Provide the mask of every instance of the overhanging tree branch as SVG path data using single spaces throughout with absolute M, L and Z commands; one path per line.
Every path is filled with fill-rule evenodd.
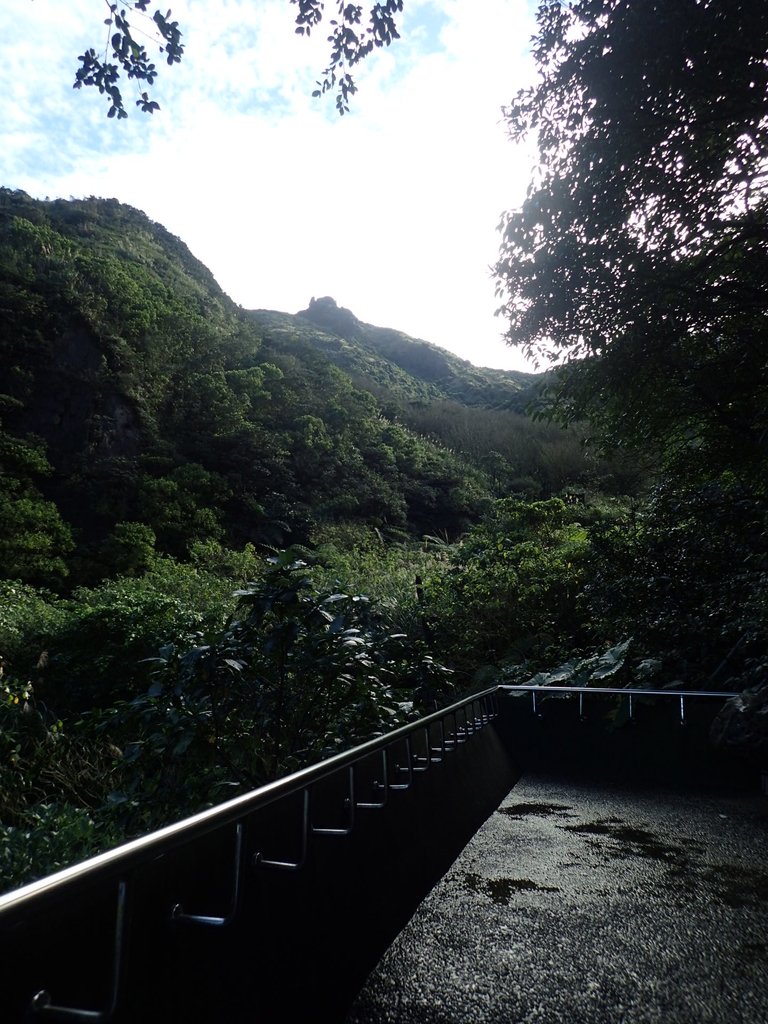
M 73 87 L 93 86 L 107 98 L 108 117 L 122 119 L 128 116 L 120 87 L 122 78 L 153 87 L 158 72 L 144 44 L 137 40 L 142 35 L 150 40 L 169 66 L 180 62 L 184 53 L 181 30 L 177 21 L 171 21 L 171 11 L 156 9 L 150 18 L 148 11 L 150 0 L 104 0 L 108 10 L 106 42 L 102 52 L 90 47 L 78 59 L 82 65 L 77 71 Z M 373 4 L 367 11 L 367 24 L 364 24 L 364 5 L 341 1 L 337 3 L 337 16 L 330 20 L 330 60 L 312 96 L 319 97 L 334 90 L 336 106 L 340 116 L 349 111 L 349 99 L 358 90 L 351 71 L 375 49 L 388 46 L 399 37 L 395 17 L 403 11 L 404 0 L 385 0 Z M 324 0 L 289 0 L 299 8 L 295 21 L 297 34 L 307 36 L 324 20 Z M 140 92 L 135 104 L 143 113 L 152 113 L 160 107 L 146 89 Z M 140 15 L 149 31 L 135 28 L 128 20 L 128 13 Z

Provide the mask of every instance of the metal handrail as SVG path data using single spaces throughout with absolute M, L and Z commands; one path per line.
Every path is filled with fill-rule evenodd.
M 499 690 L 496 685 L 431 714 L 320 762 L 141 837 L 15 890 L 0 897 L 0 923 L 9 923 L 25 915 L 54 891 L 66 888 L 72 892 L 99 879 L 122 877 L 134 867 L 148 862 L 178 847 L 183 846 L 228 825 L 237 826 L 253 813 L 285 797 L 308 791 L 310 787 L 339 771 L 404 740 L 410 749 L 410 737 L 416 732 L 453 715 L 454 730 L 458 731 L 455 718 L 457 712 L 480 701 L 487 701 Z
M 358 808 L 366 813 L 384 807 L 393 791 L 411 789 L 420 774 L 441 763 L 500 714 L 498 692 L 531 694 L 535 714 L 537 696 L 578 696 L 581 711 L 585 695 L 624 697 L 630 700 L 630 718 L 634 697 L 671 697 L 680 701 L 681 723 L 685 725 L 685 701 L 689 698 L 731 698 L 738 694 L 715 691 L 654 690 L 505 684 L 492 687 L 374 739 L 242 795 L 0 897 L 0 927 L 12 926 L 9 935 L 13 941 L 13 927 L 32 912 L 44 926 L 51 903 L 75 899 L 89 887 L 106 883 L 117 888 L 111 975 L 105 988 L 105 1009 L 86 1009 L 60 1004 L 46 987 L 28 992 L 27 1014 L 51 1020 L 110 1024 L 118 1008 L 126 970 L 124 950 L 130 938 L 130 917 L 127 906 L 141 890 L 144 868 L 172 851 L 179 857 L 197 853 L 194 844 L 204 837 L 235 827 L 230 894 L 224 907 L 218 907 L 219 893 L 208 914 L 188 913 L 180 902 L 168 907 L 168 926 L 210 926 L 224 930 L 249 907 L 248 892 L 243 896 L 246 870 L 282 869 L 299 873 L 325 840 L 310 843 L 311 837 L 346 837 L 356 828 Z M 292 798 L 288 810 L 291 814 L 299 796 L 302 807 L 300 819 L 301 836 L 297 856 L 281 859 L 267 858 L 257 844 L 258 821 L 250 818 L 278 801 Z M 335 775 L 334 799 L 341 798 L 335 811 L 327 799 L 319 799 L 318 820 L 313 817 L 315 787 Z M 379 799 L 359 800 L 356 773 L 358 769 Z M 380 759 L 381 781 L 370 781 L 372 764 L 361 765 L 367 759 Z M 346 788 L 341 792 L 341 780 L 346 774 Z M 254 850 L 248 863 L 245 850 Z M 440 737 L 435 746 L 434 729 Z M 391 763 L 397 755 L 402 764 Z M 312 885 L 314 875 L 305 876 Z
M 504 691 L 518 693 L 530 693 L 532 698 L 532 711 L 537 714 L 537 697 L 558 694 L 568 696 L 578 696 L 579 714 L 583 715 L 584 696 L 620 696 L 628 698 L 630 719 L 634 718 L 634 698 L 655 697 L 674 698 L 679 701 L 680 724 L 685 725 L 685 701 L 689 698 L 708 698 L 729 699 L 739 696 L 738 692 L 699 690 L 655 689 L 576 686 L 556 686 L 525 684 L 500 684 L 499 689 Z
M 600 695 L 609 694 L 616 695 L 686 697 L 697 697 L 730 698 L 740 696 L 740 692 L 703 690 L 656 689 L 634 688 L 613 688 L 594 686 L 569 686 L 518 684 L 500 684 L 498 688 L 505 691 L 528 692 L 539 693 L 543 694 L 556 692 L 563 693 L 584 693 L 592 695 Z

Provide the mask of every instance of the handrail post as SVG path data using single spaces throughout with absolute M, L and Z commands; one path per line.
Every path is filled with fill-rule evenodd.
M 50 995 L 46 990 L 39 990 L 32 998 L 29 1009 L 33 1015 L 43 1017 L 53 1021 L 89 1021 L 98 1024 L 111 1020 L 118 1006 L 127 925 L 126 918 L 127 884 L 126 880 L 121 880 L 118 886 L 113 961 L 112 989 L 108 1006 L 104 1011 L 86 1010 L 54 1005 Z
M 189 914 L 185 913 L 181 903 L 175 904 L 171 911 L 171 917 L 174 922 L 217 927 L 223 927 L 232 923 L 238 914 L 240 903 L 244 827 L 242 822 L 238 822 L 236 828 L 234 868 L 231 908 L 224 916 L 216 916 Z
M 308 787 L 303 790 L 302 827 L 300 852 L 297 861 L 284 861 L 264 858 L 260 851 L 255 853 L 252 860 L 254 867 L 268 867 L 292 871 L 300 870 L 306 862 L 308 850 L 308 838 L 310 823 L 310 793 Z
M 440 719 L 437 724 L 438 724 L 440 731 L 440 746 L 431 748 L 433 753 L 439 753 L 441 757 L 434 759 L 435 763 L 440 763 L 445 759 L 446 753 L 446 749 L 445 726 L 444 719 Z
M 425 726 L 423 730 L 425 737 L 425 757 L 421 757 L 416 753 L 413 754 L 413 772 L 426 772 L 429 768 L 431 764 L 429 726 Z
M 348 827 L 338 828 L 318 827 L 312 826 L 311 829 L 313 835 L 340 836 L 350 835 L 354 829 L 355 819 L 355 766 L 351 765 L 348 769 L 348 796 L 344 801 L 344 805 L 348 813 Z
M 383 790 L 383 796 L 381 801 L 358 801 L 356 804 L 357 808 L 368 809 L 383 809 L 386 804 L 389 790 L 388 767 L 387 751 L 384 747 L 381 752 L 382 758 L 382 768 L 383 782 L 379 784 L 378 780 L 374 780 L 373 785 L 373 789 Z
M 402 768 L 399 763 L 395 762 L 395 771 L 400 773 L 404 772 L 407 773 L 408 781 L 404 783 L 390 783 L 390 789 L 399 791 L 403 791 L 409 789 L 413 782 L 413 771 L 411 742 L 410 735 L 404 738 L 406 749 L 406 763 L 407 767 Z

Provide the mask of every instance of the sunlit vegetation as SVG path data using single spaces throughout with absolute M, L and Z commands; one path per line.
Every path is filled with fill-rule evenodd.
M 431 345 L 361 322 L 329 298 L 315 300 L 299 315 L 237 309 L 178 239 L 116 200 L 35 202 L 22 193 L 0 190 L 0 653 L 0 875 L 8 887 L 313 761 L 496 680 L 741 690 L 768 686 L 768 504 L 766 444 L 766 148 L 768 144 L 768 17 L 763 3 L 599 3 L 543 4 L 534 49 L 541 76 L 506 112 L 514 136 L 537 135 L 542 169 L 524 206 L 507 217 L 497 276 L 513 342 L 533 351 L 553 346 L 566 365 L 538 377 L 476 369 Z

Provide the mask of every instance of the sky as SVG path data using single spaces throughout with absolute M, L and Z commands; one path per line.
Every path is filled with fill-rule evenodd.
M 365 322 L 394 328 L 444 347 L 478 365 L 531 370 L 520 353 L 505 346 L 491 269 L 498 252 L 501 213 L 522 203 L 534 163 L 533 150 L 508 140 L 501 108 L 534 77 L 529 46 L 534 29 L 532 0 L 407 0 L 399 24 L 401 40 L 373 55 L 358 69 L 350 113 L 339 118 L 331 96 L 313 100 L 311 94 L 328 58 L 322 24 L 308 40 L 295 34 L 296 7 L 285 0 L 181 0 L 171 9 L 182 30 L 186 49 L 181 64 L 170 68 L 158 57 L 158 77 L 151 94 L 162 110 L 147 116 L 134 108 L 134 84 L 122 86 L 128 119 L 107 119 L 107 101 L 93 89 L 72 89 L 78 56 L 88 48 L 103 49 L 107 33 L 105 0 L 0 0 L 0 185 L 41 197 L 111 196 L 140 209 L 180 237 L 213 273 L 221 287 L 242 307 L 298 312 L 314 297 L 329 295 Z M 129 18 L 137 29 L 143 20 L 136 13 Z

